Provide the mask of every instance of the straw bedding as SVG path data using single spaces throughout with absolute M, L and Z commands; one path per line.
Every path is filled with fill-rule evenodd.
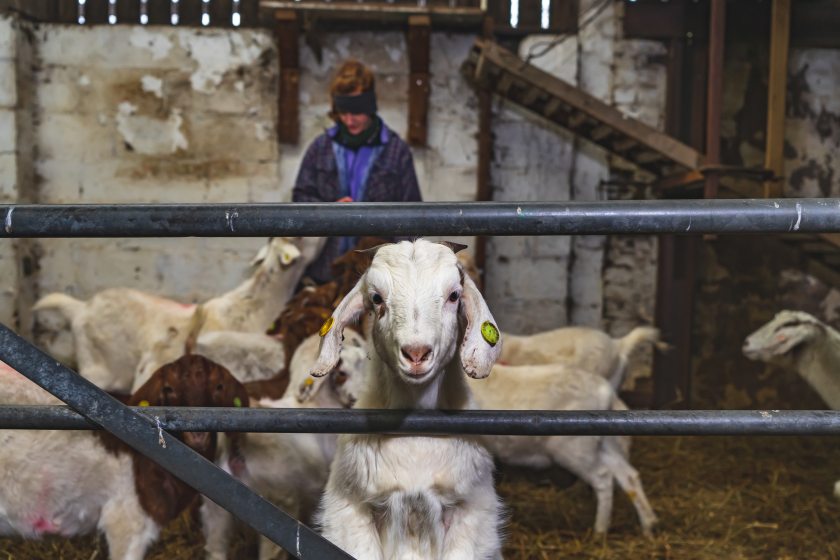
M 576 559 L 761 559 L 790 560 L 819 559 L 840 559 L 840 502 L 832 496 L 833 482 L 840 477 L 840 439 L 825 437 L 659 437 L 635 438 L 631 460 L 639 470 L 649 498 L 660 519 L 660 528 L 652 541 L 641 536 L 635 512 L 626 497 L 616 492 L 612 529 L 605 539 L 590 533 L 596 505 L 590 488 L 557 471 L 536 473 L 510 469 L 500 470 L 498 488 L 509 514 L 504 558 L 511 560 Z M 51 538 L 39 541 L 0 538 L 0 560 L 58 559 L 65 560 L 91 560 L 108 558 L 104 539 L 88 537 L 72 539 Z M 186 514 L 167 527 L 161 539 L 146 557 L 151 560 L 181 560 L 203 558 L 199 523 Z M 255 537 L 244 528 L 238 530 L 230 555 L 234 560 L 256 558 Z

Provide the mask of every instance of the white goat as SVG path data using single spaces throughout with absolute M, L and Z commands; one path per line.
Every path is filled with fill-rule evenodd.
M 74 339 L 75 364 L 79 373 L 105 390 L 126 392 L 130 390 L 144 352 L 163 342 L 182 349 L 195 307 L 127 288 L 111 288 L 98 293 L 85 302 L 61 293 L 52 293 L 40 299 L 32 309 L 37 312 L 56 310 L 66 318 Z M 204 331 L 226 330 L 264 333 L 276 318 L 297 284 L 304 269 L 317 256 L 324 238 L 272 238 L 259 252 L 254 260 L 255 270 L 251 277 L 236 288 L 203 304 L 206 311 Z
M 69 537 L 100 531 L 105 534 L 111 558 L 123 560 L 142 560 L 149 545 L 156 540 L 161 528 L 174 519 L 197 495 L 195 491 L 151 461 L 127 447 L 108 434 L 85 431 L 38 430 L 0 430 L 0 536 L 18 536 L 36 538 L 51 534 Z M 128 404 L 136 406 L 144 401 L 151 405 L 188 406 L 233 406 L 247 401 L 245 390 L 230 374 L 202 357 L 188 356 L 178 362 L 163 367 L 138 391 L 133 394 Z M 0 364 L 0 404 L 56 404 L 56 399 L 4 364 Z M 178 436 L 207 459 L 213 460 L 216 448 L 215 434 L 186 432 Z
M 319 514 L 324 536 L 355 557 L 370 560 L 468 559 L 475 560 L 501 558 L 500 505 L 492 481 L 493 461 L 488 451 L 473 438 L 347 434 L 340 437 Z M 465 409 L 475 407 L 463 373 L 479 379 L 487 376 L 500 351 L 499 336 L 491 314 L 473 281 L 463 273 L 451 248 L 422 240 L 383 246 L 375 254 L 371 266 L 322 327 L 323 337 L 319 359 L 312 372 L 317 378 L 328 373 L 338 364 L 343 328 L 366 311 L 372 315 L 372 347 L 366 385 L 357 404 L 357 408 L 423 409 Z
M 743 354 L 749 359 L 762 361 L 796 370 L 805 381 L 815 390 L 830 409 L 840 411 L 840 333 L 806 312 L 791 310 L 782 310 L 769 322 L 760 327 L 746 338 L 742 348 Z M 834 484 L 834 495 L 840 499 L 840 479 Z
M 284 433 L 248 433 L 239 435 L 235 449 L 226 446 L 218 462 L 219 466 L 294 517 L 306 521 L 314 510 L 327 479 L 329 465 L 335 452 L 337 435 L 331 434 Z M 290 366 L 290 383 L 285 396 L 281 400 L 260 399 L 255 406 L 266 408 L 336 408 L 352 406 L 359 389 L 355 386 L 364 372 L 367 353 L 364 338 L 348 329 L 338 369 L 314 382 L 309 373 L 318 356 L 319 336 L 314 335 L 304 340 L 293 355 Z M 209 560 L 226 559 L 233 519 L 229 513 L 211 501 L 205 499 L 202 506 L 202 523 L 205 536 L 205 550 Z M 266 560 L 277 557 L 281 552 L 275 543 L 261 536 L 259 559 Z
M 653 327 L 636 327 L 623 337 L 614 338 L 599 329 L 575 326 L 576 327 L 563 327 L 530 335 L 514 335 L 503 333 L 505 344 L 499 359 L 499 364 L 510 365 L 522 365 L 563 363 L 572 367 L 576 367 L 609 380 L 614 389 L 619 389 L 624 380 L 630 354 L 639 345 L 645 343 L 654 344 L 660 349 L 668 348 L 666 344 L 659 342 L 660 331 Z
M 820 396 L 830 409 L 840 410 L 840 333 L 811 315 L 802 311 L 782 310 L 773 319 L 748 336 L 745 340 L 742 350 L 746 357 L 753 360 L 760 360 L 796 370 L 802 377 Z
M 537 468 L 545 468 L 555 465 L 564 467 L 590 485 L 596 494 L 597 506 L 594 529 L 596 533 L 604 533 L 609 529 L 613 500 L 613 480 L 617 481 L 636 509 L 644 534 L 649 536 L 657 519 L 646 497 L 638 473 L 628 461 L 630 438 L 623 436 L 484 436 L 483 440 L 497 459 L 504 464 Z M 496 364 L 487 380 L 478 381 L 468 380 L 476 401 L 482 408 L 492 410 L 623 410 L 627 408 L 606 380 L 581 369 L 562 364 L 523 366 L 508 366 Z

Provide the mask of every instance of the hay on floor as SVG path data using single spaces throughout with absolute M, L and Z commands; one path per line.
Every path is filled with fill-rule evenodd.
M 649 498 L 660 519 L 660 526 L 653 540 L 642 537 L 635 513 L 628 499 L 616 491 L 612 527 L 606 539 L 591 535 L 596 503 L 590 489 L 580 481 L 564 488 L 563 477 L 503 468 L 497 486 L 510 515 L 504 557 L 510 560 L 544 560 L 560 558 L 620 560 L 636 559 L 765 560 L 840 559 L 840 502 L 832 494 L 835 479 L 840 479 L 840 439 L 827 437 L 649 437 L 634 439 L 632 461 L 640 473 Z M 0 538 L 0 560 L 94 560 L 108 558 L 104 538 L 87 537 L 74 539 L 51 538 L 40 541 Z M 203 558 L 201 533 L 196 521 L 185 514 L 168 527 L 147 556 L 148 560 L 182 560 Z M 255 538 L 247 530 L 238 530 L 230 557 L 234 560 L 256 558 Z

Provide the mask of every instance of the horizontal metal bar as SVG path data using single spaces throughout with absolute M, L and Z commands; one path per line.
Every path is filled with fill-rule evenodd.
M 680 200 L 572 202 L 369 203 L 221 204 L 182 205 L 165 204 L 145 205 L 0 205 L 0 237 L 182 237 L 186 236 L 223 237 L 374 235 L 395 236 L 448 235 L 503 235 L 633 234 L 674 233 L 678 234 L 735 233 L 840 232 L 840 199 L 714 199 L 710 200 Z
M 205 431 L 319 433 L 458 434 L 525 435 L 535 436 L 558 435 L 840 435 L 840 411 L 812 410 L 771 410 L 752 411 L 738 410 L 650 411 L 429 411 L 310 409 L 270 409 L 145 407 L 133 409 L 151 418 L 158 418 L 163 428 L 172 431 Z M 82 416 L 63 406 L 0 406 L 0 428 L 31 429 L 97 429 Z
M 0 323 L 0 359 L 83 415 L 86 429 L 93 424 L 109 431 L 124 442 L 224 508 L 298 558 L 335 558 L 352 560 L 352 557 L 233 478 L 177 439 L 161 429 L 151 417 L 121 403 L 81 376 L 67 368 L 20 337 L 7 327 Z M 160 443 L 159 438 L 164 438 L 165 446 Z

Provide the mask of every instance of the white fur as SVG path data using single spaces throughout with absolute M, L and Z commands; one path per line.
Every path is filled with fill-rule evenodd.
M 221 468 L 233 474 L 252 489 L 294 517 L 305 521 L 313 512 L 326 482 L 329 464 L 334 457 L 337 435 L 331 434 L 284 433 L 246 433 L 239 436 L 238 451 L 243 469 L 237 473 L 230 467 L 231 449 L 226 445 L 217 463 Z M 309 371 L 317 358 L 319 337 L 315 335 L 300 345 L 293 356 L 290 368 L 290 383 L 285 396 L 279 400 L 262 399 L 255 406 L 266 408 L 330 408 L 349 407 L 348 395 L 355 395 L 354 383 L 358 383 L 356 372 L 363 372 L 367 356 L 364 340 L 357 333 L 347 330 L 340 363 L 348 365 L 318 380 L 317 385 L 310 382 Z M 211 501 L 204 499 L 202 507 L 203 528 L 205 535 L 205 549 L 208 560 L 222 560 L 227 558 L 232 522 L 231 514 Z M 261 537 L 259 559 L 266 560 L 277 557 L 281 550 L 266 537 Z M 305 398 L 300 398 L 296 389 L 306 387 Z
M 268 335 L 257 332 L 238 332 L 226 330 L 204 332 L 199 335 L 192 353 L 204 356 L 228 369 L 233 376 L 242 383 L 269 379 L 285 368 L 285 352 L 281 341 Z M 144 384 L 158 368 L 179 358 L 184 354 L 184 343 L 181 336 L 157 342 L 149 349 L 142 353 L 131 389 L 133 391 Z M 185 331 L 191 331 L 189 325 Z
M 595 530 L 598 534 L 608 531 L 611 516 L 614 480 L 623 489 L 635 507 L 644 533 L 648 536 L 657 519 L 646 497 L 638 473 L 629 462 L 630 438 L 625 436 L 484 436 L 483 441 L 502 463 L 535 468 L 544 468 L 557 465 L 566 468 L 593 488 L 597 502 Z M 618 399 L 609 383 L 603 378 L 564 364 L 524 366 L 506 366 L 497 364 L 487 381 L 468 381 L 480 408 L 495 410 L 625 410 L 626 406 Z
M 504 332 L 505 344 L 499 360 L 500 364 L 511 365 L 521 365 L 563 363 L 608 379 L 614 389 L 619 389 L 624 380 L 630 353 L 641 343 L 652 343 L 661 349 L 667 346 L 659 341 L 659 330 L 652 327 L 636 327 L 623 337 L 615 339 L 598 328 L 577 327 L 564 327 L 531 335 L 512 335 Z
M 762 326 L 747 337 L 742 348 L 743 354 L 750 359 L 763 361 L 796 370 L 805 381 L 815 390 L 830 409 L 840 410 L 840 333 L 811 315 L 802 311 L 782 310 L 769 322 Z M 834 495 L 840 498 L 840 481 L 836 481 L 833 489 Z
M 131 456 L 125 453 L 113 454 L 105 449 L 97 436 L 88 431 L 0 430 L 0 525 L 0 535 L 36 538 L 46 534 L 58 534 L 67 538 L 100 530 L 106 535 L 111 559 L 142 560 L 149 545 L 157 538 L 160 527 L 143 510 L 136 495 Z M 0 369 L 0 404 L 55 404 L 57 400 L 3 363 Z
M 319 516 L 324 536 L 356 558 L 413 560 L 456 559 L 482 560 L 500 558 L 500 505 L 492 484 L 493 461 L 486 449 L 471 437 L 392 436 L 367 434 L 340 436 Z M 343 328 L 365 311 L 372 314 L 372 347 L 365 387 L 356 406 L 360 408 L 434 409 L 466 409 L 474 407 L 463 373 L 476 378 L 486 377 L 498 356 L 500 343 L 492 347 L 481 338 L 480 327 L 484 321 L 495 322 L 473 282 L 461 272 L 452 249 L 420 239 L 379 248 L 368 271 L 333 313 L 335 324 L 324 338 L 313 375 L 322 376 L 337 363 Z M 448 299 L 455 292 L 456 302 Z
M 195 307 L 128 288 L 111 288 L 98 293 L 85 302 L 60 293 L 52 293 L 40 299 L 32 309 L 40 314 L 53 309 L 65 317 L 73 336 L 75 352 L 74 361 L 78 372 L 105 390 L 129 392 L 144 353 L 162 345 L 182 350 Z M 256 268 L 251 277 L 234 289 L 203 304 L 206 314 L 203 332 L 223 330 L 264 333 L 276 318 L 291 295 L 306 265 L 318 255 L 324 238 L 272 238 L 260 251 L 254 261 Z M 153 371 L 161 364 L 171 360 L 158 361 L 146 359 L 147 366 Z
M 840 411 L 840 333 L 811 315 L 802 311 L 782 310 L 770 321 L 745 338 L 742 350 L 747 358 L 763 361 L 794 369 L 809 383 L 831 409 Z

